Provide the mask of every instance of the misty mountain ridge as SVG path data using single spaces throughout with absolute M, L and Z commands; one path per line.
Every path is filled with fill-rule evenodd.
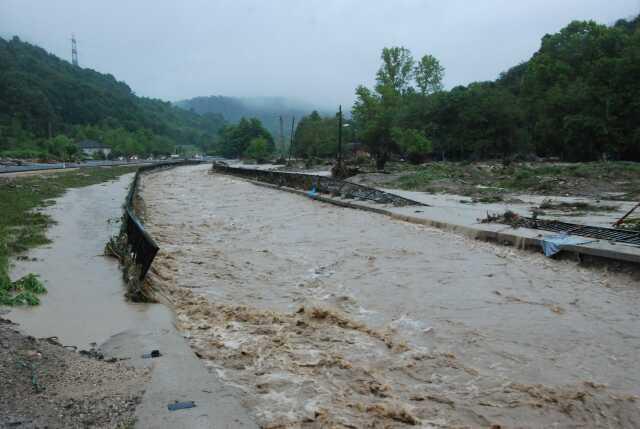
M 279 135 L 279 116 L 283 117 L 284 135 L 290 135 L 291 121 L 294 116 L 298 122 L 303 116 L 309 115 L 314 109 L 322 115 L 332 115 L 336 113 L 302 101 L 286 97 L 276 96 L 237 97 L 217 95 L 210 96 L 202 96 L 180 101 L 173 103 L 179 107 L 200 114 L 218 114 L 223 116 L 225 120 L 231 123 L 238 123 L 241 118 L 258 118 L 274 136 Z

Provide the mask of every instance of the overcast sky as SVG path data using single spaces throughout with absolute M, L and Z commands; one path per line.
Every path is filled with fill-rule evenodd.
M 351 105 L 357 84 L 371 85 L 380 62 L 381 47 L 402 45 L 410 49 L 416 58 L 428 53 L 435 55 L 446 69 L 445 83 L 448 88 L 473 81 L 495 79 L 500 72 L 527 59 L 535 52 L 544 34 L 557 31 L 574 19 L 591 19 L 608 24 L 640 13 L 640 0 L 207 0 L 0 0 L 0 35 L 5 38 L 16 35 L 65 59 L 70 59 L 70 35 L 74 32 L 78 40 L 80 65 L 113 75 L 129 84 L 137 94 L 171 100 L 176 100 L 201 95 L 257 96 L 279 95 L 292 97 L 321 106 Z

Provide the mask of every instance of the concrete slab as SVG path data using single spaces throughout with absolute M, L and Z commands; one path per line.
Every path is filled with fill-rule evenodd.
M 609 227 L 637 203 L 632 201 L 622 201 L 602 199 L 598 200 L 581 197 L 550 196 L 523 194 L 512 195 L 509 201 L 492 203 L 473 203 L 470 197 L 452 194 L 432 194 L 424 192 L 408 191 L 386 188 L 378 188 L 384 191 L 430 205 L 429 216 L 435 220 L 450 221 L 455 220 L 456 223 L 477 223 L 477 219 L 486 217 L 487 212 L 492 213 L 502 213 L 506 210 L 510 210 L 520 215 L 529 216 L 533 214 L 532 209 L 540 206 L 546 199 L 557 203 L 587 203 L 594 206 L 615 208 L 613 210 L 591 211 L 586 213 L 564 212 L 560 210 L 544 210 L 545 215 L 538 215 L 542 219 L 550 219 L 573 223 L 604 227 Z
M 136 411 L 136 427 L 145 428 L 169 428 L 173 429 L 188 428 L 254 428 L 258 427 L 250 417 L 247 410 L 241 405 L 240 392 L 228 386 L 223 385 L 217 377 L 209 372 L 191 350 L 187 342 L 176 330 L 172 322 L 158 325 L 152 328 L 146 327 L 129 330 L 113 336 L 100 347 L 106 357 L 126 358 L 133 367 L 146 367 L 151 369 L 151 381 L 147 386 L 141 402 Z M 194 401 L 197 407 L 169 412 L 167 405 L 176 401 Z M 161 357 L 145 360 L 142 355 L 156 349 L 162 353 Z
M 479 222 L 489 213 L 504 213 L 507 209 L 524 216 L 531 216 L 531 205 L 539 205 L 546 197 L 525 195 L 521 197 L 528 199 L 528 203 L 471 204 L 452 201 L 456 196 L 446 195 L 435 195 L 417 192 L 411 192 L 389 189 L 383 190 L 420 202 L 428 203 L 429 207 L 386 207 L 392 216 L 412 222 L 440 227 L 445 229 L 464 230 L 468 235 L 481 239 L 489 239 L 523 247 L 535 247 L 541 250 L 541 241 L 546 236 L 555 235 L 551 232 L 525 228 L 515 228 L 500 224 L 486 224 Z M 564 251 L 627 262 L 640 263 L 640 247 L 602 240 L 596 240 L 592 242 L 575 246 L 564 246 Z M 589 214 L 584 216 L 565 216 L 561 218 L 552 215 L 540 216 L 541 219 L 551 219 L 585 225 L 608 227 L 636 203 L 600 200 L 596 204 L 618 206 L 616 211 Z M 584 198 L 554 197 L 555 201 L 573 202 L 578 201 L 595 202 Z

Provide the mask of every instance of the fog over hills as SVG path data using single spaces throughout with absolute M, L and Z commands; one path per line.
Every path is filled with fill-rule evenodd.
M 199 114 L 212 113 L 222 115 L 227 122 L 236 123 L 243 117 L 250 118 L 254 117 L 260 119 L 266 128 L 275 136 L 279 135 L 279 118 L 283 117 L 285 137 L 290 135 L 291 121 L 295 117 L 297 121 L 315 110 L 324 115 L 331 115 L 335 113 L 330 110 L 297 100 L 285 97 L 238 97 L 217 95 L 196 97 L 191 99 L 178 101 L 175 105 Z

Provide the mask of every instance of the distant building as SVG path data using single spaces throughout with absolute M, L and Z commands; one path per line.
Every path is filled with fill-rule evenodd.
M 92 157 L 101 151 L 105 157 L 109 155 L 111 151 L 111 148 L 97 141 L 85 139 L 77 143 L 83 154 L 87 155 Z

